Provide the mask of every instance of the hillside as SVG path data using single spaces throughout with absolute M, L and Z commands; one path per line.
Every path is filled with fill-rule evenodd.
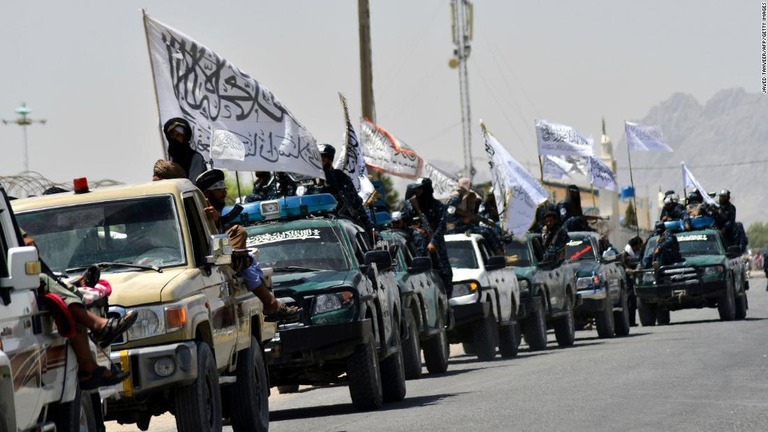
M 725 188 L 731 190 L 732 202 L 737 206 L 737 218 L 747 226 L 754 222 L 768 220 L 763 201 L 768 173 L 768 153 L 764 148 L 768 140 L 768 98 L 760 94 L 750 94 L 739 88 L 720 91 L 703 105 L 690 95 L 677 93 L 651 109 L 644 118 L 631 120 L 646 125 L 653 125 L 661 127 L 668 145 L 674 149 L 674 153 L 657 153 L 633 151 L 631 155 L 634 181 L 638 194 L 649 194 L 654 197 L 659 190 L 675 189 L 682 196 L 682 177 L 680 164 L 683 160 L 696 178 L 709 193 Z M 622 133 L 621 140 L 614 140 L 620 185 L 630 184 L 627 156 L 626 141 Z

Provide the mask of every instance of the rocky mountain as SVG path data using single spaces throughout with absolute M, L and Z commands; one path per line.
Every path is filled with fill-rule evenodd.
M 654 107 L 641 119 L 632 120 L 644 125 L 661 127 L 667 144 L 674 149 L 673 153 L 632 151 L 632 173 L 638 195 L 650 194 L 653 198 L 659 190 L 675 189 L 683 197 L 681 162 L 685 162 L 695 177 L 709 193 L 725 188 L 731 191 L 732 201 L 737 208 L 737 218 L 747 226 L 755 222 L 768 220 L 764 199 L 768 182 L 768 153 L 765 147 L 768 141 L 768 97 L 760 94 L 751 94 L 740 88 L 721 90 L 703 105 L 689 94 L 677 93 Z M 626 141 L 623 132 L 620 140 L 614 140 L 614 152 L 618 165 L 619 184 L 630 185 Z

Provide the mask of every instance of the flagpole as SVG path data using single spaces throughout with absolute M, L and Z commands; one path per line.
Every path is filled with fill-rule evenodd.
M 633 198 L 633 210 L 635 218 L 636 232 L 637 237 L 640 235 L 639 228 L 639 222 L 637 216 L 636 192 L 634 184 L 632 168 L 631 159 L 631 151 L 627 145 L 628 158 L 629 164 L 629 169 L 631 185 L 633 193 L 632 200 Z
M 158 114 L 159 124 L 162 124 L 159 102 L 159 96 L 157 92 L 157 85 L 155 75 L 155 70 L 154 63 L 151 52 L 150 41 L 148 33 L 147 24 L 148 15 L 146 14 L 146 10 L 142 8 L 141 11 L 142 12 L 146 44 L 151 67 L 151 73 L 156 104 Z M 157 128 L 160 135 L 160 142 L 166 159 L 170 158 L 164 143 L 164 137 L 161 128 Z

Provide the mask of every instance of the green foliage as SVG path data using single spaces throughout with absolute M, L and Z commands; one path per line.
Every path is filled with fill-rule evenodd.
M 238 196 L 238 188 L 235 175 L 231 172 L 226 172 L 225 181 L 227 188 L 227 196 L 225 201 L 227 205 L 233 205 Z M 240 184 L 240 195 L 245 196 L 251 193 L 253 187 L 250 175 L 243 175 L 242 172 L 239 176 Z
M 629 204 L 626 209 L 625 212 L 625 226 L 630 227 L 636 227 L 637 225 L 637 219 L 634 207 L 632 202 L 629 202 Z
M 749 241 L 749 247 L 752 249 L 764 249 L 768 248 L 768 224 L 761 222 L 757 222 L 750 225 L 746 230 Z
M 374 178 L 383 182 L 383 187 L 385 194 L 385 199 L 390 209 L 395 209 L 400 207 L 399 193 L 395 189 L 391 177 L 383 174 L 377 173 Z

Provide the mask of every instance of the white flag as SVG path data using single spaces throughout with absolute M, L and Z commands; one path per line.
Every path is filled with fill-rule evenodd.
M 629 150 L 653 151 L 660 151 L 673 152 L 673 149 L 663 142 L 663 135 L 661 129 L 656 127 L 645 126 L 627 121 L 625 124 L 625 129 L 627 144 Z
M 211 137 L 214 130 L 228 131 L 225 145 L 233 149 L 233 140 L 240 140 L 245 154 L 241 160 L 220 148 L 212 155 L 215 167 L 233 170 L 266 171 L 283 171 L 324 178 L 320 156 L 314 138 L 278 100 L 267 88 L 212 51 L 182 33 L 145 15 L 144 20 L 153 72 L 161 122 L 174 117 L 185 117 L 194 130 L 193 141 L 197 150 L 207 156 L 210 145 L 220 143 Z
M 536 120 L 536 129 L 540 155 L 593 156 L 593 142 L 591 138 L 586 138 L 573 128 L 565 125 L 549 122 L 545 120 Z
M 713 198 L 709 196 L 705 189 L 702 186 L 695 178 L 691 172 L 687 167 L 684 162 L 681 162 L 682 170 L 683 181 L 683 185 L 685 189 L 695 189 L 699 191 L 703 198 L 706 203 L 714 206 L 719 208 L 719 205 Z
M 361 124 L 361 137 L 365 162 L 371 169 L 396 176 L 411 179 L 416 179 L 422 175 L 423 161 L 414 151 L 387 131 L 367 119 L 362 119 Z
M 548 180 L 559 181 L 566 180 L 571 178 L 570 173 L 575 169 L 575 165 L 559 157 L 555 156 L 546 155 L 542 157 L 543 179 Z
M 547 199 L 547 193 L 541 184 L 518 162 L 507 151 L 490 133 L 484 130 L 485 149 L 488 157 L 491 171 L 493 187 L 502 229 L 512 233 L 519 238 L 523 238 L 534 219 L 537 206 Z
M 431 179 L 434 191 L 434 197 L 441 199 L 449 197 L 453 193 L 455 192 L 458 186 L 458 179 L 455 177 L 441 170 L 435 166 L 425 161 L 423 171 L 423 176 Z
M 594 156 L 589 158 L 590 166 L 590 182 L 596 187 L 612 191 L 616 191 L 617 185 L 615 174 L 612 171 L 603 161 Z
M 366 202 L 375 189 L 369 178 L 362 152 L 362 147 L 358 141 L 357 136 L 350 120 L 346 98 L 339 92 L 339 97 L 343 108 L 346 126 L 344 136 L 344 142 L 341 153 L 340 151 L 341 156 L 336 163 L 335 168 L 344 171 L 351 180 L 363 201 Z

